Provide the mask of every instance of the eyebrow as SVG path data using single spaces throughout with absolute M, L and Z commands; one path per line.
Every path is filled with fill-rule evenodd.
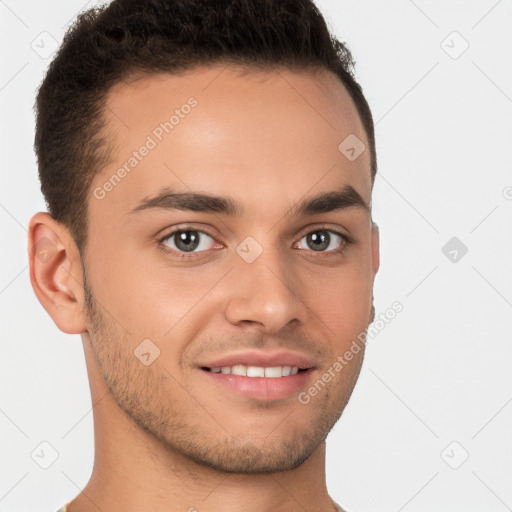
M 167 188 L 154 197 L 145 198 L 128 213 L 133 214 L 143 211 L 153 209 L 180 210 L 222 214 L 231 217 L 240 217 L 244 210 L 243 206 L 231 198 L 195 192 L 177 192 Z M 359 193 L 350 185 L 345 185 L 342 189 L 321 193 L 312 197 L 300 200 L 289 212 L 293 216 L 299 217 L 353 208 L 359 208 L 369 212 L 369 207 Z

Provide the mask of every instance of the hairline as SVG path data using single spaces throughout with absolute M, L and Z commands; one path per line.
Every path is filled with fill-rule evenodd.
M 183 63 L 173 70 L 133 67 L 115 80 L 100 94 L 96 101 L 97 111 L 96 118 L 100 125 L 99 130 L 90 137 L 88 144 L 100 146 L 100 153 L 96 167 L 90 174 L 85 197 L 86 201 L 83 213 L 84 217 L 84 228 L 79 241 L 73 236 L 81 256 L 86 254 L 89 230 L 89 206 L 92 201 L 93 180 L 100 175 L 103 169 L 114 162 L 119 146 L 114 134 L 110 130 L 110 121 L 113 117 L 108 115 L 108 105 L 109 97 L 125 86 L 131 86 L 158 76 L 182 76 L 188 73 L 203 69 L 205 70 L 223 66 L 237 72 L 239 76 L 243 77 L 252 73 L 271 74 L 279 75 L 279 71 L 290 71 L 318 76 L 324 72 L 328 72 L 337 79 L 338 85 L 342 86 L 347 94 L 363 131 L 366 145 L 370 147 L 370 140 L 362 116 L 350 90 L 339 75 L 327 66 L 321 63 L 250 61 L 252 60 L 220 57 L 206 62 L 197 62 Z M 369 171 L 372 190 L 374 182 L 372 155 L 370 151 Z

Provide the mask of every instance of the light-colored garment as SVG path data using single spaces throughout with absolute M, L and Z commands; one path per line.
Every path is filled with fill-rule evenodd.
M 335 512 L 347 512 L 339 506 L 335 501 L 334 503 L 337 508 L 337 511 Z M 65 505 L 56 512 L 67 512 L 67 505 Z

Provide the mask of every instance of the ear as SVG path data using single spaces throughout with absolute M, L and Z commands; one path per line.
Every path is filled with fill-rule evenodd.
M 380 242 L 379 229 L 377 224 L 372 220 L 371 223 L 371 245 L 372 261 L 373 279 L 380 268 Z M 370 323 L 374 321 L 375 315 L 374 297 L 372 292 L 372 302 L 370 318 Z
M 47 213 L 39 212 L 32 217 L 29 224 L 28 241 L 28 252 L 31 284 L 38 299 L 61 331 L 70 334 L 78 334 L 87 331 L 84 315 L 84 299 L 82 269 L 82 265 L 78 248 L 68 229 Z
M 380 251 L 379 246 L 380 242 L 379 231 L 378 225 L 372 220 L 371 231 L 371 243 L 372 261 L 372 265 L 374 277 L 378 271 L 380 266 Z

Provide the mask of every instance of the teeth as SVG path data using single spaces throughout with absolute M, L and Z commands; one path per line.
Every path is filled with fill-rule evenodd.
M 239 364 L 238 365 L 219 367 L 211 368 L 210 371 L 214 373 L 230 374 L 251 377 L 261 377 L 272 378 L 285 377 L 297 374 L 299 370 L 299 367 L 283 366 L 266 367 L 250 366 Z
M 262 367 L 252 366 L 248 366 L 247 369 L 246 375 L 249 377 L 265 377 L 265 369 Z
M 291 371 L 291 366 L 283 366 L 282 369 L 282 376 L 289 376 Z
M 233 365 L 231 369 L 231 374 L 242 376 L 246 376 L 247 374 L 247 367 L 244 365 Z
M 280 377 L 283 375 L 282 370 L 283 369 L 279 366 L 275 367 L 268 367 L 264 369 L 264 375 L 260 375 L 260 376 L 271 377 Z M 249 371 L 248 374 L 249 376 Z

